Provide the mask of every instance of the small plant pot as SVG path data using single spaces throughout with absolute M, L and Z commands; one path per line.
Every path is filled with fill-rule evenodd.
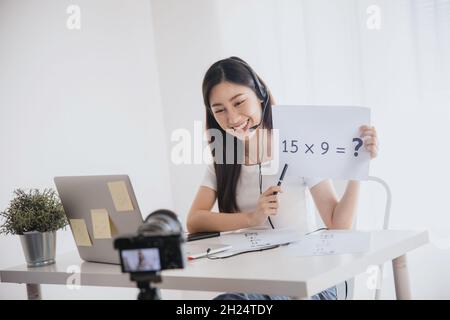
M 35 231 L 30 232 L 26 232 L 22 235 L 19 235 L 24 253 L 27 263 L 28 267 L 37 267 L 51 264 L 55 263 L 56 241 L 56 231 L 46 232 L 43 233 Z

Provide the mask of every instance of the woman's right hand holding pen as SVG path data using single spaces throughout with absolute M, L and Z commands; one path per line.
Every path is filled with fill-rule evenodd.
M 281 187 L 276 185 L 270 187 L 263 193 L 260 196 L 255 210 L 249 213 L 249 227 L 254 227 L 263 225 L 267 221 L 269 216 L 277 214 L 278 206 L 278 196 L 273 192 L 282 192 Z

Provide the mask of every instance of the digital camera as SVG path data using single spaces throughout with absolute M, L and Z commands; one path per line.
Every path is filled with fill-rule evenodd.
M 184 247 L 185 240 L 181 225 L 176 216 L 172 211 L 162 209 L 151 213 L 137 231 L 137 234 L 129 235 L 125 235 L 115 239 L 113 248 L 118 249 L 123 273 L 153 273 L 168 269 L 184 268 L 186 260 Z

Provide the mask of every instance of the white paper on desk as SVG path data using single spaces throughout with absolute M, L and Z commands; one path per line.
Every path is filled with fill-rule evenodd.
M 236 232 L 226 233 L 221 235 L 220 240 L 223 243 L 231 245 L 232 249 L 222 253 L 215 254 L 214 256 L 218 256 L 222 257 L 245 251 L 262 249 L 281 244 L 291 243 L 298 241 L 304 237 L 304 233 L 294 229 L 278 229 L 274 230 L 270 229 L 246 229 Z
M 363 107 L 339 106 L 274 106 L 273 111 L 274 136 L 275 156 L 274 167 L 282 168 L 285 163 L 290 164 L 287 172 L 288 176 L 366 180 L 369 173 L 370 154 L 359 141 L 353 139 L 360 139 L 359 127 L 363 125 L 370 125 L 370 109 Z
M 308 235 L 297 242 L 290 244 L 287 248 L 287 254 L 291 256 L 306 256 L 327 255 L 344 254 L 361 253 L 369 251 L 371 239 L 371 232 L 340 231 L 326 231 L 321 233 Z

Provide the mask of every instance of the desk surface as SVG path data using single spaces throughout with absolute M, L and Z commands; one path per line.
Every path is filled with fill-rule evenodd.
M 288 246 L 266 251 L 250 253 L 221 260 L 200 259 L 189 262 L 184 270 L 167 270 L 162 272 L 163 282 L 156 286 L 166 289 L 213 291 L 252 292 L 272 294 L 281 294 L 296 297 L 308 297 L 366 271 L 368 266 L 381 264 L 387 262 L 423 245 L 428 242 L 428 231 L 390 231 L 372 231 L 371 250 L 367 253 L 320 256 L 297 257 L 287 254 Z M 77 252 L 67 254 L 56 257 L 56 264 L 37 268 L 28 268 L 25 264 L 0 271 L 1 282 L 45 284 L 66 284 L 73 272 L 81 272 L 81 285 L 120 287 L 136 287 L 135 283 L 129 280 L 129 275 L 121 273 L 120 266 L 115 265 L 87 262 L 81 260 Z M 200 240 L 209 243 L 220 243 L 220 238 Z

